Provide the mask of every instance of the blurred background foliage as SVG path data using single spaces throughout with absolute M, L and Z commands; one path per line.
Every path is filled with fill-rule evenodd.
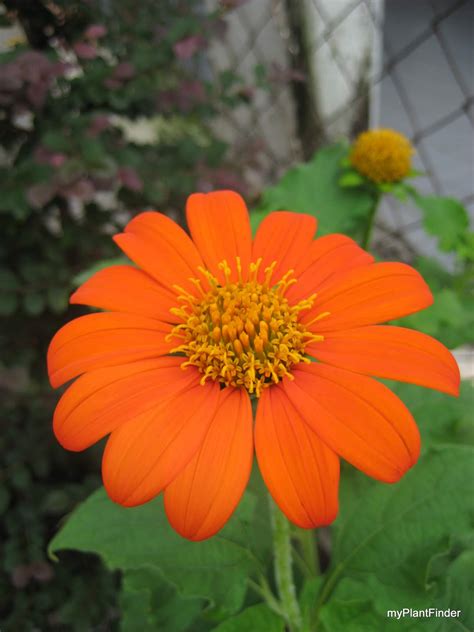
M 99 468 L 101 446 L 84 454 L 68 454 L 55 444 L 50 428 L 56 398 L 46 381 L 45 356 L 48 341 L 61 324 L 85 310 L 66 306 L 71 289 L 99 267 L 113 263 L 118 254 L 110 238 L 138 210 L 155 207 L 182 223 L 185 198 L 192 191 L 229 187 L 247 193 L 244 168 L 256 159 L 253 148 L 235 158 L 212 124 L 221 114 L 244 107 L 262 91 L 272 91 L 270 75 L 263 66 L 256 67 L 252 86 L 228 68 L 206 81 L 205 52 L 211 41 L 225 37 L 227 13 L 243 2 L 222 0 L 214 11 L 204 11 L 202 1 L 156 0 L 102 2 L 59 0 L 52 2 L 4 0 L 3 24 L 19 23 L 26 37 L 0 55 L 0 175 L 2 191 L 0 198 L 0 347 L 1 435 L 0 510 L 1 520 L 0 621 L 4 631 L 162 630 L 281 631 L 286 627 L 280 616 L 261 602 L 261 579 L 271 566 L 266 505 L 257 472 L 235 517 L 218 537 L 200 545 L 183 543 L 163 520 L 160 499 L 130 513 L 112 504 L 98 490 L 64 523 L 63 518 L 100 485 Z M 473 390 L 466 383 L 460 401 L 406 386 L 396 387 L 420 423 L 425 445 L 424 458 L 399 486 L 379 486 L 346 468 L 333 545 L 328 531 L 322 531 L 319 546 L 325 580 L 305 566 L 305 545 L 294 535 L 300 555 L 297 579 L 302 610 L 310 632 L 316 603 L 324 631 L 385 629 L 385 605 L 402 602 L 417 607 L 468 604 L 471 526 L 469 504 L 459 502 L 460 492 L 468 499 L 473 438 L 468 422 Z M 403 321 L 443 340 L 450 348 L 474 341 L 472 277 L 474 245 L 465 208 L 454 199 L 422 196 L 407 185 L 383 193 L 416 201 L 427 232 L 438 239 L 440 252 L 450 254 L 451 267 L 410 251 L 405 258 L 424 274 L 437 296 L 433 307 Z M 317 215 L 321 233 L 344 232 L 361 241 L 377 192 L 365 182 L 344 177 L 347 145 L 340 143 L 319 150 L 310 161 L 296 165 L 253 201 L 252 227 L 273 209 L 285 208 Z M 65 524 L 50 546 L 51 553 L 61 550 L 59 565 L 47 557 L 47 541 Z M 298 84 L 302 78 L 294 71 L 285 78 Z M 386 260 L 392 254 L 381 248 L 375 253 Z M 130 547 L 121 546 L 126 531 Z M 351 547 L 364 542 L 354 555 Z

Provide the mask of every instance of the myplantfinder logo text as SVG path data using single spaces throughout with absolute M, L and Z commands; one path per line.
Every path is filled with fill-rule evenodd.
M 461 610 L 448 609 L 444 610 L 435 608 L 428 608 L 419 610 L 410 608 L 403 608 L 399 610 L 387 610 L 387 617 L 399 620 L 406 617 L 411 618 L 459 618 L 461 615 Z

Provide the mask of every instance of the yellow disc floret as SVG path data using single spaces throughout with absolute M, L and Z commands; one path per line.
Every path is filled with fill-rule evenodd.
M 405 136 L 391 129 L 375 129 L 361 133 L 353 145 L 349 158 L 351 163 L 356 170 L 369 179 L 377 183 L 385 183 L 396 182 L 406 177 L 411 169 L 411 158 L 414 152 L 413 147 Z
M 316 295 L 291 306 L 285 296 L 286 289 L 295 282 L 291 269 L 277 284 L 272 286 L 272 278 L 275 262 L 267 268 L 262 283 L 257 280 L 261 260 L 250 264 L 249 281 L 242 281 L 240 260 L 236 259 L 239 281 L 231 282 L 231 269 L 225 260 L 219 266 L 225 277 L 225 283 L 221 285 L 211 273 L 205 270 L 200 270 L 208 282 L 210 290 L 205 291 L 198 280 L 193 280 L 200 293 L 199 297 L 183 291 L 181 298 L 182 306 L 171 311 L 183 321 L 174 327 L 170 336 L 180 338 L 183 342 L 172 351 L 188 356 L 181 366 L 196 366 L 203 375 L 201 383 L 209 379 L 217 381 L 226 386 L 242 387 L 259 397 L 263 388 L 279 382 L 285 375 L 291 378 L 290 367 L 298 362 L 309 362 L 304 353 L 305 346 L 311 341 L 321 340 L 322 336 L 307 331 L 304 325 L 298 322 L 299 312 L 311 308 Z

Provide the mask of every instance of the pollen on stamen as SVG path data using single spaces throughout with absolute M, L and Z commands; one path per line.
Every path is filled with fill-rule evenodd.
M 197 297 L 178 287 L 180 306 L 170 310 L 183 321 L 173 328 L 168 338 L 178 338 L 181 342 L 171 352 L 187 356 L 181 367 L 196 366 L 202 374 L 201 384 L 213 379 L 227 386 L 242 387 L 259 398 L 263 389 L 279 382 L 285 375 L 292 380 L 291 367 L 300 362 L 310 362 L 305 353 L 306 344 L 324 339 L 322 335 L 311 333 L 299 320 L 300 313 L 313 307 L 315 294 L 291 306 L 285 296 L 289 287 L 297 282 L 292 269 L 276 282 L 273 278 L 276 262 L 264 268 L 263 281 L 258 281 L 262 258 L 249 264 L 248 282 L 243 281 L 242 265 L 240 259 L 236 258 L 237 281 L 232 281 L 232 268 L 225 259 L 218 264 L 225 280 L 223 285 L 211 272 L 201 267 L 199 271 L 207 281 L 209 290 L 205 292 L 199 279 L 190 279 L 200 293 Z

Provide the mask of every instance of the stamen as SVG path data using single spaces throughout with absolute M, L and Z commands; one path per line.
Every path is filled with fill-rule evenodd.
M 307 327 L 329 316 L 330 316 L 331 313 L 326 311 L 321 313 L 307 323 L 306 324 Z
M 257 281 L 262 258 L 249 264 L 248 282 L 243 281 L 241 260 L 237 256 L 235 264 L 237 282 L 232 281 L 232 269 L 225 259 L 217 266 L 223 273 L 226 282 L 222 285 L 212 273 L 203 268 L 198 269 L 209 284 L 209 290 L 205 292 L 199 279 L 190 279 L 200 293 L 197 297 L 178 287 L 180 305 L 170 311 L 182 321 L 174 327 L 168 338 L 179 338 L 179 345 L 171 352 L 186 355 L 186 359 L 181 367 L 196 366 L 202 374 L 201 384 L 213 379 L 227 386 L 242 387 L 259 397 L 264 389 L 286 377 L 292 380 L 291 368 L 294 364 L 311 361 L 305 356 L 305 347 L 311 342 L 322 340 L 323 336 L 308 331 L 308 326 L 299 322 L 300 313 L 312 308 L 316 294 L 291 306 L 285 296 L 287 289 L 297 281 L 291 269 L 272 287 L 272 281 L 277 261 L 265 268 L 263 282 Z M 311 321 L 311 324 L 324 317 L 324 313 Z

